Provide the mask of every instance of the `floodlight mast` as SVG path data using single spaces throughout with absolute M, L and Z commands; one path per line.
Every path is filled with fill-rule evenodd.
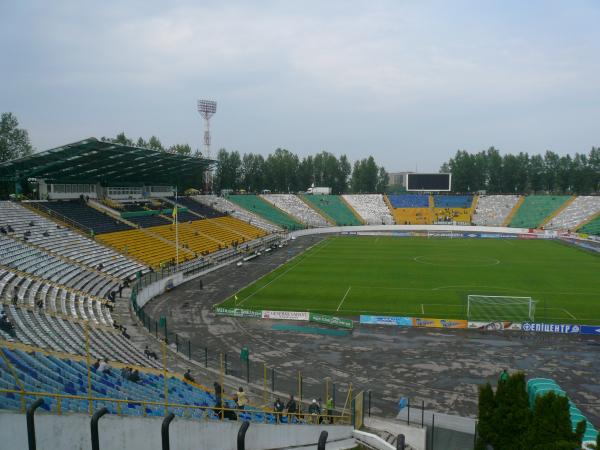
M 210 119 L 216 112 L 217 105 L 216 101 L 203 99 L 198 101 L 197 105 L 198 111 L 204 120 L 204 143 L 205 157 L 209 159 L 211 158 L 211 152 L 210 147 L 211 143 L 210 128 Z M 205 172 L 205 187 L 207 191 L 212 191 L 212 173 L 210 169 Z

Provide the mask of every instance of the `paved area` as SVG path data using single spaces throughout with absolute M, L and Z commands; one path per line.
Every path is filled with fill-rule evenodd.
M 221 354 L 227 353 L 228 372 L 242 379 L 249 375 L 250 382 L 255 386 L 275 387 L 277 391 L 299 394 L 299 373 L 302 377 L 302 398 L 325 397 L 325 389 L 331 390 L 331 384 L 324 382 L 328 376 L 335 385 L 336 405 L 342 407 L 351 381 L 354 392 L 371 389 L 371 410 L 373 414 L 392 417 L 397 413 L 396 405 L 400 397 L 408 397 L 414 405 L 439 412 L 475 416 L 477 408 L 477 387 L 488 380 L 494 384 L 501 369 L 523 370 L 531 377 L 546 377 L 555 379 L 593 423 L 600 426 L 600 339 L 555 335 L 527 335 L 516 332 L 481 332 L 470 330 L 431 330 L 378 326 L 357 326 L 349 336 L 332 336 L 273 330 L 274 322 L 251 319 L 216 316 L 212 311 L 214 305 L 318 242 L 323 238 L 310 236 L 294 240 L 288 247 L 260 257 L 239 267 L 232 265 L 202 277 L 202 289 L 199 280 L 193 280 L 151 301 L 144 310 L 153 317 L 166 316 L 171 345 L 176 332 L 180 351 L 198 361 L 197 371 L 208 361 L 208 370 L 199 376 L 214 377 L 221 363 Z M 250 350 L 251 362 L 248 367 L 238 357 L 243 346 Z

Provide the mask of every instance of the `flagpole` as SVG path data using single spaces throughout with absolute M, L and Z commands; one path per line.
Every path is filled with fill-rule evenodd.
M 177 189 L 176 187 L 175 196 L 175 204 L 176 202 L 175 209 L 176 210 L 175 217 L 175 224 L 176 244 L 176 271 L 178 271 L 179 259 L 178 233 L 178 221 L 177 200 L 178 192 L 177 194 Z

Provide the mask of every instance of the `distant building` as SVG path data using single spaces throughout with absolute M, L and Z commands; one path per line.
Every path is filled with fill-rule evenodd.
M 413 172 L 395 172 L 393 173 L 389 173 L 389 181 L 388 186 L 405 186 L 406 180 L 406 175 L 410 173 L 415 173 Z

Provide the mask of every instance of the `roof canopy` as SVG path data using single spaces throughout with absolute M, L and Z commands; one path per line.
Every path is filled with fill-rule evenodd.
M 216 161 L 204 158 L 188 156 L 101 141 L 94 137 L 74 143 L 37 153 L 29 156 L 0 163 L 0 180 L 12 181 L 36 178 L 55 183 L 86 183 L 119 184 L 142 183 L 148 185 L 163 185 L 178 186 L 184 188 L 201 186 L 204 172 L 210 167 L 216 164 Z

